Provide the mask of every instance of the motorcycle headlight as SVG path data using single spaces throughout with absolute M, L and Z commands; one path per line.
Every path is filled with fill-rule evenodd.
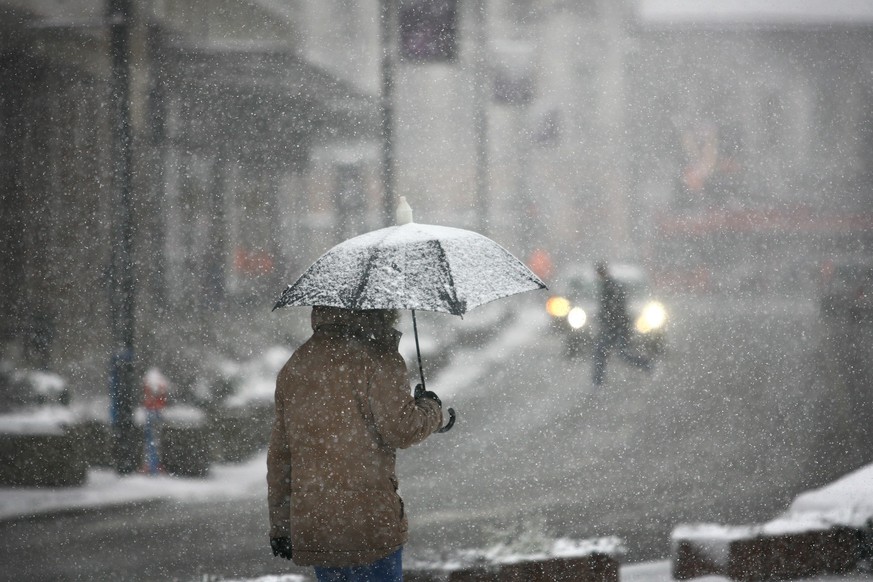
M 549 298 L 546 304 L 546 310 L 552 317 L 561 318 L 567 316 L 571 309 L 570 303 L 566 298 L 559 296 L 554 296 Z
M 665 308 L 660 302 L 652 301 L 645 305 L 640 315 L 637 319 L 635 325 L 637 331 L 644 334 L 663 327 L 667 319 L 667 313 Z
M 574 329 L 578 329 L 584 326 L 587 320 L 587 314 L 582 308 L 578 307 L 574 307 L 568 312 L 567 316 L 567 320 L 570 326 Z

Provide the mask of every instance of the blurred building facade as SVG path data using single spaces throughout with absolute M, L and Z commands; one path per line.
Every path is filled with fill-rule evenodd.
M 729 290 L 814 292 L 822 263 L 855 254 L 873 260 L 873 141 L 873 100 L 873 6 L 845 1 L 759 4 L 743 2 L 698 3 L 676 0 L 643 0 L 637 4 L 634 31 L 636 46 L 628 60 L 628 133 L 636 136 L 630 154 L 636 216 L 630 219 L 640 233 L 639 249 L 664 271 L 665 283 Z
M 669 0 L 480 0 L 446 4 L 454 7 L 454 54 L 420 63 L 392 45 L 395 192 L 409 197 L 419 221 L 482 229 L 521 257 L 543 248 L 560 264 L 605 257 L 638 259 L 676 279 L 749 256 L 770 256 L 765 264 L 780 263 L 801 244 L 820 253 L 870 251 L 873 163 L 873 10 L 850 1 L 806 2 L 802 10 L 781 1 L 765 14 L 749 8 L 750 2 Z M 138 356 L 173 371 L 166 359 L 198 360 L 200 345 L 233 352 L 248 349 L 241 327 L 274 340 L 282 322 L 268 315 L 272 297 L 332 243 L 384 224 L 379 110 L 383 79 L 380 20 L 385 3 L 379 0 L 152 0 L 133 3 L 130 64 Z M 117 218 L 113 195 L 110 60 L 105 3 L 98 0 L 0 0 L 0 236 L 2 357 L 20 357 L 31 365 L 59 367 L 76 383 L 99 386 L 111 340 L 108 318 L 112 305 L 107 278 Z M 415 5 L 417 0 L 401 0 L 392 14 Z
M 268 336 L 278 328 L 267 319 L 271 298 L 310 253 L 332 239 L 342 212 L 366 214 L 379 203 L 379 100 L 372 78 L 378 79 L 378 20 L 365 3 L 345 10 L 341 2 L 155 2 L 130 2 L 129 41 L 132 210 L 136 315 L 136 357 L 140 366 L 157 364 L 171 371 L 185 369 L 209 348 L 246 353 L 248 332 Z M 109 1 L 0 1 L 0 123 L 2 223 L 0 326 L 4 356 L 25 366 L 52 367 L 65 373 L 80 392 L 105 392 L 106 358 L 118 349 L 111 316 L 121 303 L 111 283 L 114 249 L 119 243 L 118 180 L 113 171 L 114 133 Z M 370 69 L 350 67 L 340 55 L 324 60 L 325 37 L 340 34 L 347 54 L 374 64 Z M 353 35 L 317 23 L 338 20 L 354 25 Z

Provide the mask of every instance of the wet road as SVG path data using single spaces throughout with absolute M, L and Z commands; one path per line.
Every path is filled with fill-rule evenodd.
M 580 538 L 616 534 L 627 542 L 626 563 L 669 556 L 669 533 L 677 523 L 708 521 L 743 523 L 767 519 L 780 512 L 797 493 L 822 484 L 870 460 L 858 422 L 852 387 L 860 375 L 841 373 L 848 348 L 863 350 L 870 344 L 834 348 L 833 332 L 821 325 L 813 301 L 770 301 L 754 303 L 722 297 L 674 300 L 670 356 L 653 376 L 611 360 L 605 386 L 592 393 L 588 358 L 565 360 L 558 339 L 548 333 L 538 311 L 522 301 L 519 306 L 526 317 L 503 324 L 494 342 L 483 348 L 457 354 L 452 368 L 434 376 L 429 383 L 460 415 L 456 428 L 400 455 L 400 481 L 411 519 L 411 540 L 406 553 L 407 561 L 513 538 L 520 532 Z M 164 503 L 0 524 L 0 577 L 4 580 L 202 580 L 304 571 L 270 557 L 265 538 L 266 512 L 262 496 L 228 502 Z
M 479 546 L 504 539 L 508 533 L 537 529 L 547 536 L 589 537 L 615 534 L 626 540 L 628 562 L 668 556 L 670 530 L 680 522 L 744 523 L 772 518 L 799 492 L 820 485 L 869 460 L 845 386 L 835 384 L 832 357 L 826 348 L 816 302 L 799 300 L 756 302 L 721 298 L 692 298 L 673 305 L 670 354 L 653 376 L 611 359 L 606 384 L 596 392 L 591 388 L 589 359 L 564 360 L 558 339 L 546 335 L 534 345 L 512 349 L 475 384 L 460 392 L 457 401 L 467 420 L 453 433 L 439 436 L 403 458 L 404 492 L 414 500 L 411 554 L 424 554 L 428 548 Z

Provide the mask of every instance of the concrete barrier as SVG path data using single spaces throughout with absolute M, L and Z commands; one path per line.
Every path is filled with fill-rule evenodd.
M 672 577 L 676 580 L 687 580 L 702 576 L 723 574 L 725 568 L 699 547 L 694 544 L 693 540 L 679 540 L 674 543 L 672 563 Z
M 722 575 L 741 582 L 760 582 L 772 580 L 790 580 L 826 574 L 842 574 L 856 569 L 863 554 L 863 534 L 859 529 L 840 525 L 829 527 L 811 528 L 805 531 L 773 531 L 779 529 L 768 525 L 735 527 L 705 524 L 698 526 L 682 526 L 673 532 L 672 574 L 674 579 L 683 580 L 709 575 Z
M 602 554 L 592 554 L 582 557 L 555 558 L 503 565 L 499 572 L 499 580 L 509 582 L 618 582 L 619 576 L 619 561 L 613 557 Z
M 68 431 L 57 435 L 42 434 L 30 435 L 0 435 L 0 485 L 5 486 L 36 487 L 63 487 L 78 486 L 84 483 L 87 473 L 87 465 L 84 460 L 78 440 L 72 432 Z
M 750 539 L 737 540 L 731 543 L 727 574 L 731 579 L 744 582 L 756 582 L 768 580 L 783 580 L 803 578 L 824 574 L 841 574 L 855 569 L 860 556 L 860 532 L 847 527 L 835 527 L 825 530 L 781 535 L 761 536 Z

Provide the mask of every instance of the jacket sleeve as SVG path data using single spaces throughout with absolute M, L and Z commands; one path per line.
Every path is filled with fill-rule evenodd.
M 270 529 L 269 533 L 270 537 L 290 537 L 290 531 L 291 457 L 285 425 L 284 400 L 281 393 L 282 376 L 280 372 L 275 393 L 275 415 L 270 438 L 267 459 L 267 476 Z
M 416 401 L 410 393 L 405 363 L 397 352 L 377 358 L 375 372 L 370 378 L 369 395 L 369 403 L 377 431 L 385 444 L 395 448 L 405 448 L 422 441 L 442 425 L 442 409 L 438 403 L 428 398 L 423 398 Z

